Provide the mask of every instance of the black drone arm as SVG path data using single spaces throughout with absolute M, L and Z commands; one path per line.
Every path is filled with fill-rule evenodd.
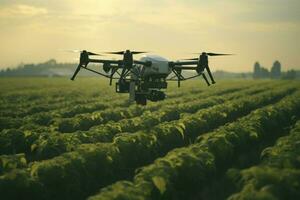
M 197 66 L 175 66 L 171 69 L 180 70 L 196 70 L 197 68 Z
M 81 68 L 92 72 L 110 79 L 113 77 L 110 75 L 105 74 L 89 68 L 87 67 L 89 63 L 97 63 L 108 64 L 109 66 L 109 71 L 111 68 L 114 73 L 112 74 L 114 74 L 117 69 L 122 68 L 122 61 L 120 60 L 111 60 L 93 59 L 88 58 L 86 59 L 81 59 L 81 60 L 75 71 L 75 72 L 71 78 L 71 80 L 74 80 Z
M 177 81 L 178 83 L 178 87 L 180 87 L 180 82 L 183 81 L 195 78 L 200 76 L 204 77 L 203 78 L 209 87 L 210 84 L 206 76 L 203 71 L 199 69 L 199 62 L 194 60 L 192 61 L 183 61 L 169 62 L 169 66 L 172 70 L 172 72 L 176 75 L 171 78 L 167 80 L 172 81 Z M 187 77 L 185 77 L 181 74 L 183 70 L 195 70 L 197 73 L 198 74 L 193 76 Z
M 102 64 L 106 63 L 113 64 L 120 64 L 123 62 L 120 60 L 110 60 L 96 59 L 89 59 L 89 62 L 92 63 L 102 63 Z
M 178 66 L 193 65 L 197 65 L 198 63 L 198 61 L 178 61 L 174 62 L 169 62 L 169 66 Z

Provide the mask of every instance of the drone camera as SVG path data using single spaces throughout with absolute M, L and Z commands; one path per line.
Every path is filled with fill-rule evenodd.
M 116 92 L 119 93 L 128 93 L 129 91 L 130 85 L 130 81 L 128 80 L 121 80 L 118 82 L 116 82 Z

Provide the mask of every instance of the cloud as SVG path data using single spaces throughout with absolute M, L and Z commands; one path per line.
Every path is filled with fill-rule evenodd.
M 25 16 L 31 17 L 40 15 L 44 15 L 48 13 L 47 9 L 45 8 L 22 4 L 13 4 L 15 5 L 11 5 L 4 7 L 0 8 L 0 17 L 2 18 L 6 18 L 6 17 L 10 18 L 21 17 L 27 17 Z
M 212 0 L 208 1 L 200 0 L 126 0 L 126 4 L 123 0 L 41 0 L 0 0 L 0 42 L 4 48 L 0 49 L 0 53 L 4 58 L 0 64 L 15 63 L 23 60 L 27 62 L 36 61 L 42 61 L 50 57 L 54 57 L 62 61 L 67 61 L 67 55 L 55 53 L 56 49 L 72 48 L 77 49 L 85 48 L 92 49 L 110 50 L 127 48 L 138 49 L 149 49 L 175 59 L 188 56 L 183 53 L 205 50 L 210 51 L 233 52 L 240 55 L 236 59 L 226 58 L 220 66 L 226 65 L 239 67 L 245 65 L 252 67 L 253 59 L 273 59 L 274 55 L 281 55 L 289 63 L 300 63 L 298 56 L 295 52 L 299 52 L 299 45 L 296 45 L 296 37 L 300 34 L 299 13 L 300 0 L 246 0 L 224 1 Z M 281 48 L 285 47 L 286 51 L 282 53 Z M 270 50 L 277 51 L 270 54 Z M 25 55 L 25 51 L 32 56 Z M 211 61 L 217 63 L 218 59 Z M 259 53 L 259 49 L 264 49 Z M 221 63 L 224 59 L 219 59 Z

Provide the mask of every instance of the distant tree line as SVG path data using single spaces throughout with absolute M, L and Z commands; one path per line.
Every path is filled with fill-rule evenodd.
M 255 62 L 254 66 L 253 77 L 255 79 L 271 78 L 272 79 L 295 79 L 297 78 L 297 74 L 296 70 L 290 70 L 284 73 L 281 68 L 282 68 L 281 64 L 279 61 L 275 61 L 272 66 L 270 71 L 266 68 L 261 66 L 259 62 Z
M 57 63 L 55 59 L 51 59 L 47 61 L 42 63 L 34 64 L 25 64 L 21 63 L 17 68 L 8 68 L 0 71 L 0 76 L 60 76 L 60 73 L 55 73 L 55 69 L 61 70 L 62 69 L 66 69 L 70 70 L 74 69 L 74 64 L 68 63 Z
M 69 76 L 73 75 L 74 72 L 77 67 L 78 63 L 58 63 L 55 59 L 51 59 L 47 61 L 42 63 L 32 64 L 24 64 L 22 63 L 17 66 L 19 67 L 13 68 L 9 68 L 1 70 L 0 71 L 0 77 L 36 77 L 34 76 L 41 77 L 46 77 Z M 79 76 L 94 76 L 97 75 L 93 73 L 85 70 L 81 70 Z M 92 64 L 88 67 L 95 70 L 99 70 L 99 65 Z M 100 67 L 100 72 L 102 69 L 102 67 Z

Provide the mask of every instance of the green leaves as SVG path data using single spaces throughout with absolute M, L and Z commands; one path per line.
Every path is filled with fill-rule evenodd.
M 11 171 L 15 169 L 22 168 L 28 167 L 27 166 L 27 162 L 25 156 L 25 154 L 16 154 L 12 155 L 1 155 L 0 158 L 0 175 L 4 173 L 10 172 Z
M 152 176 L 152 180 L 154 184 L 160 192 L 162 195 L 163 195 L 166 190 L 166 183 L 164 179 L 164 178 L 158 176 L 154 176 L 153 178 Z

